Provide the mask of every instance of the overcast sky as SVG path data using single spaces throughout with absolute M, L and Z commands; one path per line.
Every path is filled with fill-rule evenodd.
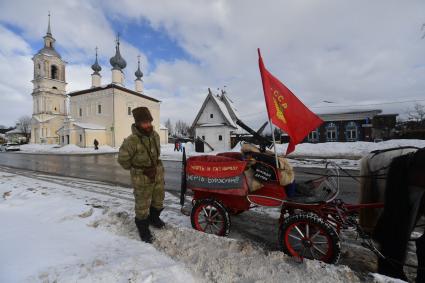
M 72 0 L 65 1 L 47 0 L 32 1 L 12 0 L 0 0 L 0 124 L 11 126 L 21 115 L 32 114 L 31 82 L 33 69 L 31 58 L 42 46 L 47 26 L 47 12 L 51 11 L 52 34 L 56 39 L 57 49 L 67 63 L 67 91 L 90 88 L 94 49 L 98 45 L 104 85 L 111 80 L 109 60 L 114 51 L 114 37 L 118 31 L 121 35 L 121 51 L 128 64 L 125 70 L 126 87 L 133 89 L 137 62 L 137 54 L 141 54 L 146 94 L 161 100 L 161 122 L 169 118 L 174 121 L 179 118 L 191 124 L 207 94 L 207 89 L 225 88 L 245 121 L 254 125 L 260 124 L 266 117 L 256 48 L 261 48 L 265 66 L 285 84 L 308 106 L 315 112 L 327 112 L 354 109 L 383 109 L 385 113 L 404 113 L 416 100 L 425 104 L 425 40 L 421 28 L 425 22 L 425 1 L 317 1 L 313 0 L 275 1 L 192 1 L 176 0 L 164 1 L 120 0 L 100 1 Z

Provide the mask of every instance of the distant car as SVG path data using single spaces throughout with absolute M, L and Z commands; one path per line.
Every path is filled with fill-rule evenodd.
M 1 151 L 5 152 L 8 151 L 20 151 L 20 149 L 19 144 L 13 143 L 9 143 L 1 145 L 0 150 Z

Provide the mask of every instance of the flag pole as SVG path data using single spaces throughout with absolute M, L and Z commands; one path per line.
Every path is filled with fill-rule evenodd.
M 274 131 L 270 117 L 269 118 L 270 128 L 271 128 L 273 144 L 275 157 L 276 167 L 278 170 L 279 168 L 279 164 L 277 152 L 276 148 L 276 144 Z

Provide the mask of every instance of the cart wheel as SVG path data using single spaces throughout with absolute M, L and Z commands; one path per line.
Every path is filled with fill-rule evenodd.
M 284 220 L 279 229 L 279 245 L 281 250 L 287 254 L 295 257 L 313 259 L 319 260 L 328 263 L 336 263 L 339 259 L 341 251 L 339 236 L 331 225 L 323 221 L 321 218 L 314 214 L 297 214 L 291 216 Z
M 193 228 L 199 231 L 220 236 L 227 236 L 229 232 L 230 226 L 230 218 L 228 213 L 224 206 L 219 202 L 215 200 L 211 199 L 203 199 L 196 202 L 192 209 L 191 216 L 191 223 Z

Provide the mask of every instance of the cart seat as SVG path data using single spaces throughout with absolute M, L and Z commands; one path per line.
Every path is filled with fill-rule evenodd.
M 330 183 L 326 177 L 311 180 L 301 183 L 295 183 L 295 182 L 287 187 L 288 192 L 288 196 L 285 201 L 290 202 L 304 204 L 316 204 L 321 203 L 328 202 L 334 199 L 338 192 L 334 187 L 332 183 Z M 289 187 L 293 185 L 293 188 Z

